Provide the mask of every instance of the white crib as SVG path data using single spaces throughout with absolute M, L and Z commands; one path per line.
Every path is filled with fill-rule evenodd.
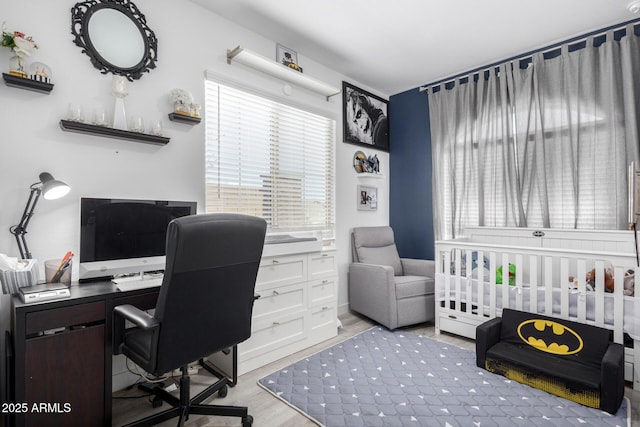
M 503 306 L 601 326 L 613 330 L 614 341 L 625 344 L 625 380 L 633 382 L 634 389 L 640 389 L 640 295 L 624 295 L 625 273 L 628 288 L 640 272 L 637 265 L 633 232 L 627 231 L 598 231 L 476 227 L 467 229 L 467 238 L 436 242 L 436 332 L 448 332 L 475 339 L 475 326 L 501 314 Z M 614 292 L 605 292 L 604 269 L 611 271 L 614 279 Z M 595 268 L 595 290 L 591 290 L 585 276 Z M 510 285 L 508 273 L 510 264 L 515 273 Z M 504 286 L 496 273 L 501 266 Z

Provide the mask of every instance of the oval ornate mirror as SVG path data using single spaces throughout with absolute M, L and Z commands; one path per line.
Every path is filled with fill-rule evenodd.
M 130 0 L 90 0 L 77 3 L 71 10 L 72 16 L 72 33 L 75 37 L 74 41 L 90 58 L 94 66 L 104 74 L 110 72 L 117 75 L 121 75 L 132 81 L 141 77 L 144 72 L 148 72 L 156 66 L 157 54 L 157 40 L 153 31 L 147 26 L 145 17 Z

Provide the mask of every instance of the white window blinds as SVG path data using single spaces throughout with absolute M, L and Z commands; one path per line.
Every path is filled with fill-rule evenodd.
M 335 121 L 325 117 L 305 111 L 206 79 L 206 212 L 234 212 L 262 217 L 266 220 L 270 231 L 303 231 L 314 230 L 323 231 L 325 236 L 332 235 L 335 222 L 334 154 L 335 150 Z

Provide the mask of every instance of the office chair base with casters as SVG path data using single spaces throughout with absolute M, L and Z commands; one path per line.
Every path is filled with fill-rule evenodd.
M 253 417 L 248 415 L 248 407 L 219 405 L 200 404 L 215 393 L 223 399 L 227 394 L 230 379 L 223 377 L 190 399 L 190 377 L 188 373 L 188 366 L 181 367 L 182 374 L 179 387 L 180 393 L 178 398 L 164 389 L 158 384 L 151 386 L 142 383 L 139 388 L 154 395 L 153 407 L 161 406 L 163 401 L 168 403 L 173 407 L 126 425 L 123 427 L 135 427 L 152 426 L 178 416 L 178 427 L 182 427 L 192 414 L 201 415 L 232 417 L 241 417 L 242 427 L 252 427 Z M 214 375 L 217 373 L 200 360 L 201 366 Z

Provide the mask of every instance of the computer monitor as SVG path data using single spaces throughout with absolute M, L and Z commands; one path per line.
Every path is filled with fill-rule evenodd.
M 81 198 L 80 215 L 80 249 L 79 280 L 85 281 L 112 277 L 125 274 L 164 270 L 165 266 L 165 255 L 166 233 L 169 222 L 176 218 L 196 213 L 196 202 L 156 200 L 141 200 L 94 198 Z

